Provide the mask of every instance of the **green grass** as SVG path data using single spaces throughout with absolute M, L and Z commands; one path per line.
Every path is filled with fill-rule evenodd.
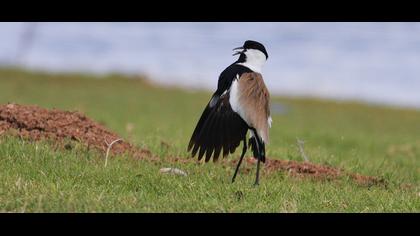
M 255 177 L 255 167 L 250 174 L 240 173 L 235 184 L 229 183 L 234 168 L 224 168 L 218 163 L 196 164 L 174 164 L 164 159 L 169 156 L 187 157 L 186 146 L 197 121 L 210 96 L 210 92 L 188 92 L 181 89 L 155 86 L 143 80 L 120 75 L 97 76 L 77 74 L 51 74 L 3 68 L 0 72 L 0 104 L 11 102 L 67 110 L 79 110 L 136 145 L 146 147 L 163 159 L 162 163 L 154 164 L 124 156 L 110 159 L 105 169 L 103 155 L 79 147 L 70 151 L 55 148 L 47 142 L 33 143 L 10 137 L 0 136 L 0 211 L 7 212 L 420 212 L 420 111 L 372 106 L 359 103 L 273 97 L 271 103 L 281 103 L 287 107 L 286 114 L 273 114 L 273 127 L 270 134 L 271 142 L 267 147 L 267 157 L 302 161 L 296 145 L 296 137 L 305 141 L 305 152 L 314 163 L 331 165 L 362 174 L 383 177 L 389 182 L 388 187 L 375 186 L 363 187 L 346 178 L 327 182 L 293 178 L 284 173 L 263 174 L 260 187 L 251 187 Z M 161 167 L 176 167 L 188 172 L 188 177 L 159 174 Z M 238 158 L 240 148 L 230 158 Z M 162 147 L 161 142 L 169 143 L 169 148 Z M 132 132 L 126 128 L 129 124 L 133 126 Z

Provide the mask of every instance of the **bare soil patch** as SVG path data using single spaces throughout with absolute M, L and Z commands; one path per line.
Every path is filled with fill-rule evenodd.
M 93 121 L 84 115 L 78 112 L 63 111 L 55 109 L 49 110 L 35 106 L 30 106 L 14 104 L 9 104 L 5 105 L 0 105 L 0 134 L 12 134 L 24 138 L 36 141 L 43 139 L 53 139 L 68 149 L 66 139 L 70 139 L 81 143 L 89 148 L 93 148 L 105 153 L 110 143 L 115 140 L 120 139 L 118 135 L 108 130 L 101 125 Z M 127 152 L 136 157 L 141 158 L 152 156 L 149 150 L 136 147 L 125 141 L 119 141 L 112 145 L 110 152 L 115 155 L 122 154 Z

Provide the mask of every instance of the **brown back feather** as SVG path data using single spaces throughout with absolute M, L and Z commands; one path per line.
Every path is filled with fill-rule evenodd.
M 269 128 L 268 119 L 270 115 L 270 95 L 268 90 L 264 82 L 261 74 L 255 72 L 243 73 L 238 82 L 238 86 L 239 96 L 238 100 L 241 106 L 244 110 L 245 115 L 244 119 L 248 124 L 256 129 L 258 133 L 263 139 L 267 144 L 269 141 Z

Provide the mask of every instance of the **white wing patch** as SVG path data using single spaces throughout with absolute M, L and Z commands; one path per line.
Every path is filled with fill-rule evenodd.
M 245 119 L 244 110 L 243 110 L 239 101 L 239 97 L 238 84 L 239 75 L 237 74 L 236 78 L 233 81 L 230 89 L 230 93 L 229 102 L 231 106 L 233 111 L 237 113 L 246 121 Z

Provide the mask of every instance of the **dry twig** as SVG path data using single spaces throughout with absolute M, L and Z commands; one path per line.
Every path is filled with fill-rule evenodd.
M 104 167 L 108 166 L 107 165 L 108 158 L 109 152 L 113 144 L 119 141 L 122 141 L 122 139 L 117 139 L 113 141 L 109 144 L 108 143 L 105 139 L 105 143 L 106 143 L 108 147 L 107 148 L 105 160 L 105 164 Z
M 306 162 L 310 161 L 309 160 L 309 159 L 305 153 L 304 150 L 304 141 L 299 139 L 300 138 L 296 138 L 297 140 L 298 147 L 301 155 Z

